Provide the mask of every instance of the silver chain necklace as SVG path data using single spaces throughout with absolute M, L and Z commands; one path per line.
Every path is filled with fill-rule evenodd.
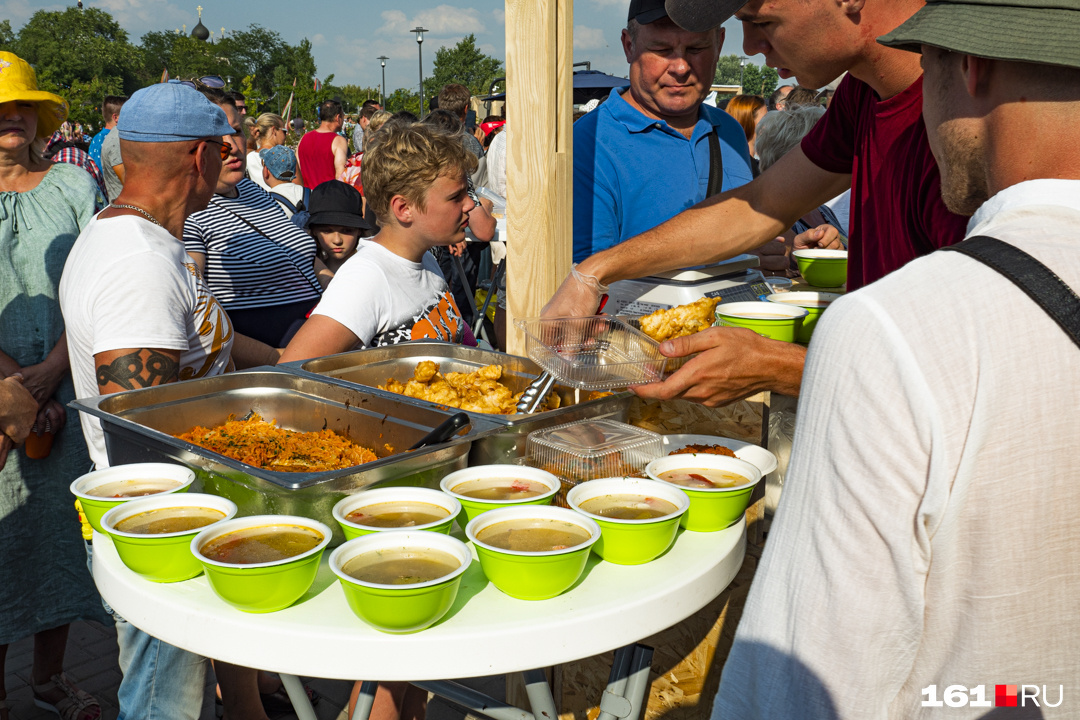
M 149 220 L 160 227 L 164 226 L 148 212 L 140 207 L 128 204 L 111 203 L 112 207 L 132 210 L 142 215 Z

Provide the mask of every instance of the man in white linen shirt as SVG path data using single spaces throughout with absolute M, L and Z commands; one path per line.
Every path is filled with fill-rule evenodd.
M 833 304 L 818 327 L 809 354 L 786 489 L 724 671 L 713 719 L 1080 717 L 1080 459 L 1073 415 L 1080 386 L 1080 349 L 1043 309 L 1004 276 L 963 253 L 938 251 Z M 925 75 L 924 118 L 941 172 L 943 197 L 952 212 L 971 214 L 968 236 L 991 236 L 1033 255 L 1072 288 L 1080 288 L 1080 55 L 1080 0 L 933 0 L 880 42 L 921 52 Z

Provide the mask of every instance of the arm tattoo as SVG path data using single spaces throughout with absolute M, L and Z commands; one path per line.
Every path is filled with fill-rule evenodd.
M 138 388 L 142 388 L 174 381 L 178 378 L 179 364 L 169 357 L 150 349 L 144 348 L 122 356 L 118 357 L 110 363 L 97 366 L 97 383 L 101 389 L 112 383 L 129 390 Z

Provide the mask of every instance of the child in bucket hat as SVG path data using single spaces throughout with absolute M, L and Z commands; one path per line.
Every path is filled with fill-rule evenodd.
M 360 238 L 369 236 L 372 227 L 363 217 L 363 197 L 353 186 L 338 180 L 329 180 L 319 185 L 310 192 L 310 215 L 306 227 L 318 243 L 320 257 L 332 275 L 356 252 Z

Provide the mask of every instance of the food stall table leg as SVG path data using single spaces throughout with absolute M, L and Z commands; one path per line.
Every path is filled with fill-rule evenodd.
M 471 711 L 497 720 L 534 720 L 534 715 L 522 709 L 497 700 L 481 692 L 452 681 L 432 681 L 430 682 L 414 682 L 413 685 Z M 353 720 L 365 720 L 353 717 Z
M 558 714 L 546 675 L 543 669 L 535 669 L 521 672 L 534 717 L 538 720 L 558 720 Z
M 298 720 L 317 720 L 317 717 L 301 681 L 297 676 L 288 674 L 280 673 L 280 677 L 292 704 Z
M 378 683 L 373 681 L 362 681 L 360 690 L 358 694 L 354 710 L 351 716 L 351 720 L 368 720 L 375 699 Z
M 474 291 L 468 280 L 460 257 L 456 255 L 451 254 L 452 264 L 464 290 L 470 310 L 475 321 L 477 310 L 473 293 Z
M 616 649 L 607 687 L 604 692 L 599 705 L 601 712 L 596 720 L 636 720 L 642 712 L 645 696 L 649 686 L 648 678 L 653 653 L 653 649 L 647 646 L 635 644 Z

